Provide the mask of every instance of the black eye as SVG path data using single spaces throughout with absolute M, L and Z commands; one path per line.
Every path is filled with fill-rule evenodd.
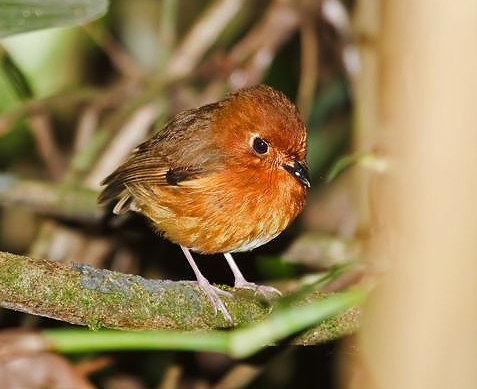
M 269 147 L 268 143 L 259 137 L 255 137 L 253 140 L 253 149 L 259 154 L 266 154 L 268 151 Z

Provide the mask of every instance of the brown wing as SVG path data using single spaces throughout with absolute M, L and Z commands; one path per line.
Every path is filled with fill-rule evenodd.
M 122 213 L 134 207 L 133 200 L 127 188 L 132 185 L 140 185 L 146 188 L 159 185 L 173 186 L 189 180 L 200 178 L 216 170 L 222 165 L 223 155 L 220 151 L 211 137 L 209 128 L 213 123 L 213 111 L 218 108 L 218 104 L 213 104 L 203 107 L 183 112 L 174 117 L 165 127 L 162 131 L 138 146 L 127 160 L 100 183 L 105 186 L 97 200 L 101 204 L 114 200 L 119 200 L 114 209 L 114 213 Z

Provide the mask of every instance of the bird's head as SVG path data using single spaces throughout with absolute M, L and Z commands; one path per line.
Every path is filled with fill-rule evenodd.
M 281 182 L 304 193 L 310 185 L 306 160 L 306 130 L 295 105 L 290 102 L 285 95 L 270 87 L 261 85 L 256 87 L 235 92 L 222 102 L 219 116 L 215 124 L 216 135 L 224 145 L 223 149 L 228 151 L 227 162 L 233 164 L 235 169 L 241 169 L 245 172 L 250 172 L 252 177 L 261 177 L 265 180 L 278 178 Z

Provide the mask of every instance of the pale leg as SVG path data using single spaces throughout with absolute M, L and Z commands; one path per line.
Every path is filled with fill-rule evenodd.
M 224 253 L 224 255 L 230 268 L 233 273 L 235 279 L 234 286 L 237 288 L 244 288 L 256 290 L 266 295 L 268 294 L 275 293 L 281 295 L 281 292 L 275 288 L 268 286 L 255 284 L 246 280 L 238 267 L 230 253 Z
M 210 300 L 215 312 L 220 311 L 224 316 L 226 320 L 232 323 L 233 321 L 225 305 L 221 299 L 220 300 L 219 294 L 227 297 L 232 298 L 232 294 L 211 285 L 205 277 L 200 271 L 195 262 L 188 248 L 180 246 L 183 252 L 194 272 L 199 286 L 206 294 L 209 299 Z

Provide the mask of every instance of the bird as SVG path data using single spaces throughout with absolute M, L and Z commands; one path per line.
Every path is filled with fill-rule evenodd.
M 181 112 L 170 119 L 161 130 L 135 148 L 127 159 L 100 183 L 104 187 L 98 198 L 100 204 L 115 202 L 113 213 L 119 215 L 131 210 L 144 215 L 159 235 L 179 245 L 195 274 L 199 288 L 206 294 L 216 315 L 219 310 L 227 321 L 232 322 L 232 318 L 220 296 L 232 297 L 230 293 L 211 285 L 195 263 L 191 251 L 203 254 L 223 254 L 234 276 L 234 287 L 239 288 L 250 288 L 266 294 L 280 291 L 273 288 L 247 281 L 232 257 L 232 253 L 249 251 L 267 243 L 281 233 L 297 216 L 304 207 L 310 181 L 306 159 L 307 149 L 307 130 L 295 105 L 281 92 L 269 86 L 259 85 L 229 93 L 223 100 Z

